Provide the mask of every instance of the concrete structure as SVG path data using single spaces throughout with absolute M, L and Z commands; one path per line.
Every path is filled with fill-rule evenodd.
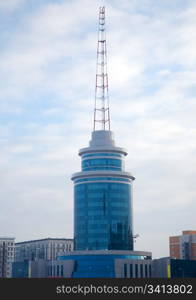
M 57 256 L 59 252 L 68 252 L 73 251 L 73 240 L 71 239 L 59 238 L 48 238 L 44 239 L 35 240 L 20 242 L 15 244 L 15 261 L 20 262 L 27 260 L 32 261 L 40 260 L 40 259 L 48 261 L 55 260 L 56 260 Z
M 152 265 L 152 277 L 157 278 L 170 278 L 171 276 L 171 270 L 170 257 L 162 257 L 164 258 L 155 259 L 153 260 Z
M 183 259 L 196 260 L 196 231 L 190 230 L 186 230 L 188 231 L 183 231 L 181 236 L 173 236 L 169 237 L 170 257 L 172 258 L 179 259 Z
M 53 261 L 47 262 L 47 264 L 46 277 L 51 278 L 60 278 L 58 277 L 66 278 L 70 278 L 74 267 L 74 263 L 73 260 L 66 260 L 68 261 L 62 260 L 58 260 L 51 262 Z
M 72 268 L 72 265 L 68 266 L 66 265 L 68 265 L 67 261 L 56 261 L 58 260 L 52 261 L 48 261 L 41 259 L 40 259 L 36 261 L 28 261 L 28 260 L 21 262 L 15 262 L 13 263 L 12 272 L 12 277 L 15 278 L 54 278 L 65 277 L 69 276 L 70 268 Z
M 9 277 L 7 278 L 11 277 L 12 271 L 12 263 L 14 260 L 14 248 L 15 240 L 14 238 L 6 237 L 0 237 L 0 278 L 2 277 L 4 278 Z

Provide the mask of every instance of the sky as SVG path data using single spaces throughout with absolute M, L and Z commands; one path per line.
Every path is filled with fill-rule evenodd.
M 87 146 L 93 129 L 93 112 L 95 84 L 98 13 L 99 6 L 105 5 L 106 17 L 109 86 L 111 121 L 111 128 L 114 133 L 117 146 L 126 148 L 129 154 L 126 159 L 126 171 L 130 171 L 136 178 L 133 184 L 134 233 L 139 235 L 135 243 L 135 250 L 152 251 L 153 258 L 169 256 L 169 236 L 181 234 L 182 230 L 196 230 L 196 224 L 196 93 L 196 0 L 166 0 L 101 0 L 0 0 L 0 192 L 0 236 L 14 236 L 16 242 L 49 237 L 62 237 L 71 238 L 73 234 L 73 184 L 70 179 L 72 173 L 80 171 L 79 149 Z

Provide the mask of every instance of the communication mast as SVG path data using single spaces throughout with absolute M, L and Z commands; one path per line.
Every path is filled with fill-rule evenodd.
M 105 29 L 105 6 L 99 8 L 99 25 L 98 32 L 97 55 L 96 75 L 95 94 L 95 98 L 94 119 L 94 123 L 93 130 L 110 130 L 110 115 L 109 108 L 108 85 L 107 62 L 106 36 Z

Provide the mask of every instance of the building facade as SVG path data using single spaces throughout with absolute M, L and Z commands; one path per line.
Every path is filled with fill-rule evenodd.
M 14 260 L 15 239 L 14 238 L 6 237 L 0 237 L 0 278 L 7 278 L 11 277 L 12 273 L 12 263 Z
M 72 278 L 135 278 L 152 277 L 151 265 L 152 265 L 151 253 L 142 251 L 133 251 L 111 250 L 95 250 L 91 251 L 90 250 L 86 251 L 75 251 L 66 255 L 58 256 L 59 263 L 63 261 L 66 262 L 65 269 L 66 267 L 66 272 L 65 277 Z
M 192 230 L 182 231 L 182 235 L 178 236 L 173 236 L 169 237 L 169 241 L 170 255 L 171 258 L 179 259 L 192 260 L 196 260 L 196 231 Z
M 55 261 L 48 261 L 41 259 L 34 261 L 27 260 L 13 263 L 12 272 L 12 277 L 15 278 L 62 278 L 66 277 L 69 272 L 69 268 L 67 266 L 67 262 L 65 261 L 53 260 Z
M 52 260 L 56 260 L 57 256 L 60 252 L 68 252 L 73 251 L 73 241 L 72 239 L 58 238 L 47 238 L 45 239 L 35 240 L 20 242 L 15 244 L 15 261 L 17 262 L 21 262 L 27 260 L 31 261 L 42 260 L 50 261 Z

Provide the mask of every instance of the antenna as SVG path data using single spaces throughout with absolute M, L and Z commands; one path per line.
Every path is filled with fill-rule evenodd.
M 134 242 L 136 242 L 136 239 L 141 235 L 137 234 L 132 236 L 134 237 L 133 238 Z
M 98 32 L 97 55 L 96 76 L 95 93 L 95 97 L 94 120 L 94 125 L 93 130 L 110 130 L 110 115 L 109 108 L 108 85 L 107 62 L 106 40 L 105 27 L 105 6 L 99 8 L 99 25 Z

